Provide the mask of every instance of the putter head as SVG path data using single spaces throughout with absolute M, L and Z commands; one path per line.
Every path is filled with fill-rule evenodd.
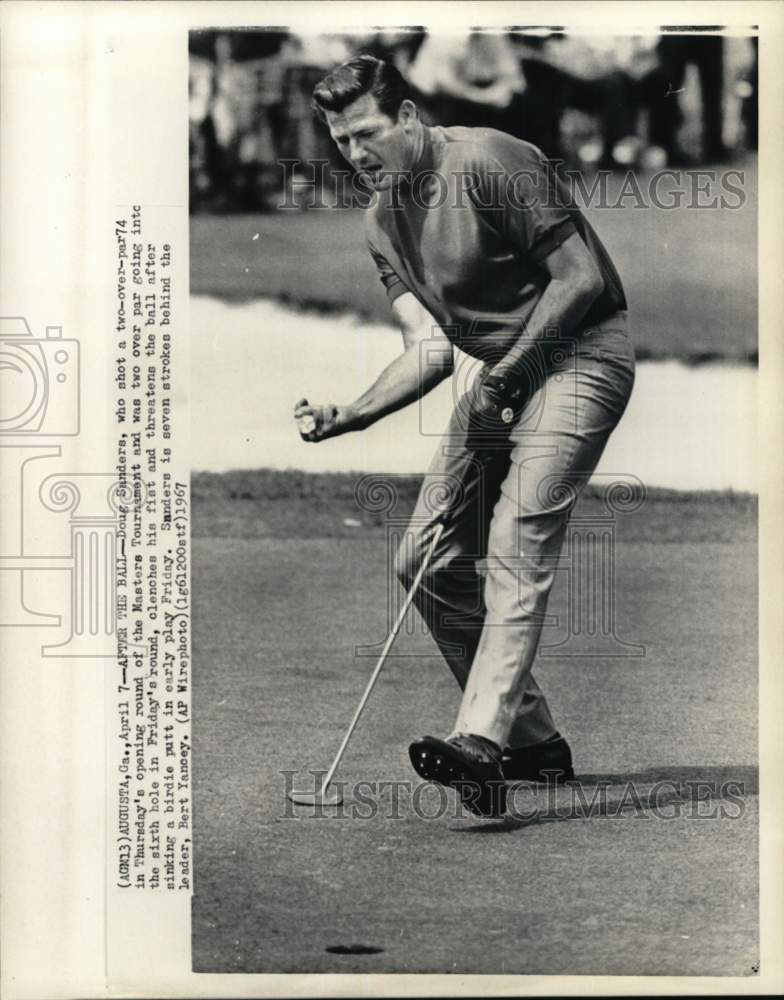
M 293 790 L 288 793 L 288 798 L 294 803 L 300 805 L 314 806 L 318 805 L 333 806 L 340 805 L 343 801 L 342 795 L 335 787 L 330 785 L 315 792 L 309 791 L 301 791 Z

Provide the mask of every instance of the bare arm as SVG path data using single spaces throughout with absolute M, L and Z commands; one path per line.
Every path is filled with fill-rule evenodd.
M 358 429 L 363 429 L 388 414 L 404 407 L 427 393 L 451 373 L 453 361 L 452 346 L 431 315 L 411 293 L 406 293 L 394 301 L 392 308 L 403 334 L 404 352 L 383 370 L 373 385 L 348 408 Z
M 508 373 L 516 369 L 520 370 L 523 359 L 546 329 L 557 328 L 561 336 L 566 336 L 577 326 L 593 303 L 604 289 L 604 282 L 597 265 L 579 235 L 575 232 L 546 257 L 543 264 L 551 278 L 527 323 L 526 332 L 513 346 L 493 370 L 493 374 Z
M 507 423 L 513 419 L 514 411 L 525 402 L 527 388 L 526 359 L 546 330 L 556 329 L 563 337 L 575 328 L 604 288 L 604 282 L 595 261 L 576 232 L 544 259 L 544 265 L 551 278 L 528 322 L 525 332 L 508 351 L 506 355 L 478 382 L 473 401 L 474 414 Z
M 453 364 L 452 345 L 432 316 L 410 292 L 396 298 L 392 308 L 403 335 L 404 351 L 382 371 L 371 387 L 352 403 L 342 406 L 331 404 L 324 406 L 313 406 L 303 399 L 295 407 L 295 419 L 311 415 L 315 421 L 315 429 L 302 435 L 305 440 L 317 441 L 351 431 L 362 430 L 388 414 L 404 407 L 427 393 L 451 373 Z

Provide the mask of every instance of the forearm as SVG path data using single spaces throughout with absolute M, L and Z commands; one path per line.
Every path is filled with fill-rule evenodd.
M 525 357 L 543 337 L 546 331 L 557 330 L 560 337 L 568 337 L 578 326 L 592 304 L 601 292 L 601 287 L 594 282 L 570 282 L 553 278 L 547 286 L 527 323 L 525 332 L 512 346 L 497 367 L 502 370 L 519 369 L 524 362 Z
M 408 348 L 385 368 L 370 388 L 348 407 L 349 429 L 356 430 L 364 429 L 383 417 L 408 405 L 427 393 L 451 373 L 451 350 L 447 358 L 445 351 L 437 352 L 445 355 L 433 361 L 417 342 Z

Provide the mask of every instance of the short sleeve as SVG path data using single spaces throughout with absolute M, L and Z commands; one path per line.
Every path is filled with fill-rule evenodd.
M 409 290 L 387 260 L 369 240 L 368 242 L 368 248 L 378 270 L 380 278 L 386 290 L 390 303 Z
M 559 183 L 554 166 L 533 147 L 520 143 L 520 151 L 505 151 L 506 155 L 493 166 L 493 182 L 492 187 L 499 228 L 514 246 L 536 263 L 540 263 L 577 230 L 564 187 Z

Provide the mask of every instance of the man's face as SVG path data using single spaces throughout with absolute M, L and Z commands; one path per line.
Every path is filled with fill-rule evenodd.
M 404 101 L 396 118 L 391 118 L 379 110 L 375 97 L 366 93 L 341 111 L 326 111 L 325 115 L 331 136 L 336 143 L 341 153 L 369 182 L 376 191 L 392 185 L 395 175 L 410 170 L 413 165 L 417 118 L 416 109 L 412 102 Z

